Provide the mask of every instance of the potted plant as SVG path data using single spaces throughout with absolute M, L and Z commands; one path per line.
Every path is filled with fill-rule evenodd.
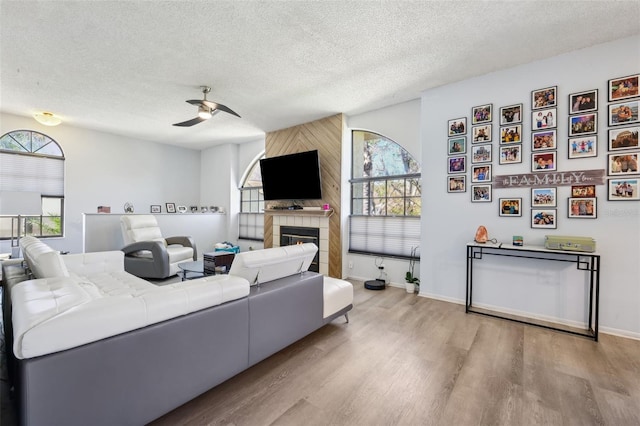
M 405 283 L 406 291 L 409 293 L 413 293 L 416 291 L 416 287 L 419 287 L 420 279 L 414 275 L 415 267 L 415 263 L 417 258 L 416 254 L 417 252 L 418 246 L 411 248 L 411 254 L 409 262 L 409 269 L 406 273 L 405 278 L 406 285 Z

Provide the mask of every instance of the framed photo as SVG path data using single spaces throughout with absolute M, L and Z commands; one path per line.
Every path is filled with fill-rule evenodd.
M 575 93 L 569 95 L 569 114 L 576 114 L 583 113 L 591 111 L 597 111 L 598 105 L 598 89 L 593 89 L 591 90 Z
M 557 108 L 551 108 L 531 112 L 532 113 L 531 130 L 534 131 L 547 129 L 551 128 L 555 128 L 557 125 L 556 121 L 557 113 Z
M 492 161 L 492 144 L 484 144 L 482 145 L 472 145 L 471 149 L 472 153 L 471 162 L 474 163 L 484 163 Z
M 595 185 L 575 185 L 571 187 L 571 197 L 576 198 L 590 198 L 596 196 L 596 190 Z
M 608 91 L 609 101 L 618 101 L 639 96 L 639 82 L 640 74 L 636 74 L 623 77 L 619 77 L 608 81 Z
M 490 182 L 492 179 L 491 173 L 492 171 L 492 167 L 489 163 L 485 165 L 473 166 L 471 168 L 472 177 L 471 175 L 471 183 L 477 183 Z
M 516 145 L 502 146 L 498 147 L 500 151 L 499 164 L 511 164 L 522 163 L 522 147 L 521 143 Z
M 161 205 L 151 205 L 150 208 L 150 212 L 153 213 L 161 213 Z
M 490 142 L 492 139 L 492 127 L 491 123 L 486 125 L 472 126 L 472 131 L 473 143 Z
M 500 144 L 521 143 L 522 124 L 516 124 L 518 125 L 500 127 Z
M 190 206 L 190 209 L 191 213 L 197 213 L 198 211 L 198 207 L 196 206 Z
M 640 100 L 635 100 L 614 104 L 609 104 L 609 125 L 612 126 L 626 124 L 632 124 L 640 122 L 638 113 L 640 102 Z
M 550 152 L 532 153 L 532 158 L 531 169 L 533 172 L 540 171 L 553 171 L 557 169 L 556 160 L 556 151 Z
M 478 185 L 471 185 L 471 202 L 492 202 L 492 184 L 480 184 Z
M 568 159 L 574 159 L 590 157 L 597 157 L 597 135 L 591 135 L 582 137 L 570 138 L 568 140 Z
M 492 104 L 486 104 L 484 105 L 476 106 L 472 108 L 472 124 L 490 123 L 492 120 Z
M 537 151 L 553 149 L 557 149 L 556 140 L 556 128 L 551 130 L 536 132 L 532 133 L 532 152 Z
M 608 201 L 635 201 L 640 200 L 639 186 L 640 182 L 640 178 L 636 177 L 631 178 L 621 179 L 608 179 Z
M 568 207 L 568 218 L 584 218 L 593 219 L 597 218 L 597 197 L 583 198 L 574 198 L 572 197 L 568 199 L 569 206 Z
M 640 155 L 640 151 L 634 151 L 618 154 L 608 154 L 608 175 L 613 176 L 638 174 L 638 156 Z
M 174 213 L 176 212 L 176 208 L 175 203 L 166 203 L 166 209 L 167 213 Z
M 522 217 L 522 198 L 499 198 L 499 216 L 506 217 Z
M 531 188 L 531 207 L 556 207 L 556 187 L 548 187 L 546 188 Z
M 557 94 L 557 86 L 552 86 L 546 88 L 534 90 L 531 94 L 531 109 L 534 110 L 542 109 L 556 106 Z
M 462 175 L 455 175 L 453 176 L 448 176 L 447 188 L 447 192 L 451 193 L 462 192 L 466 192 L 466 176 Z
M 556 214 L 556 209 L 531 209 L 531 228 L 557 229 Z
M 466 136 L 460 136 L 462 137 L 452 138 L 448 139 L 448 155 L 453 155 L 462 154 L 466 153 Z
M 448 136 L 455 136 L 462 135 L 467 133 L 467 117 L 460 117 L 462 118 L 453 119 L 448 121 Z
M 466 172 L 466 156 L 456 156 L 448 158 L 448 173 L 462 173 Z
M 597 132 L 597 113 L 586 113 L 588 114 L 575 115 L 569 117 L 569 131 L 568 133 L 569 137 L 595 133 Z
M 514 124 L 522 122 L 522 114 L 523 104 L 515 104 L 500 108 L 500 125 L 507 125 Z
M 619 128 L 609 129 L 609 150 L 611 151 L 618 150 L 635 149 L 639 148 L 638 133 L 640 130 L 640 126 L 633 126 L 635 127 Z

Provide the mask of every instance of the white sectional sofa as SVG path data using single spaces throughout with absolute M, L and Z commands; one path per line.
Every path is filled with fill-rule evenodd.
M 157 286 L 125 272 L 122 251 L 79 254 L 62 256 L 37 239 L 28 236 L 21 240 L 22 251 L 34 279 L 5 281 L 5 321 L 11 373 L 19 400 L 19 417 L 22 424 L 107 425 L 144 424 L 173 409 L 314 331 L 352 308 L 353 289 L 349 283 L 306 271 L 317 249 L 313 243 L 237 254 L 228 275 L 216 275 L 164 286 Z M 7 277 L 16 275 L 8 270 Z

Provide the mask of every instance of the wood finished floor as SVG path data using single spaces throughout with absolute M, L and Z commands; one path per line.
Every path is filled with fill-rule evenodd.
M 640 425 L 640 342 L 601 334 L 599 344 L 584 338 L 502 320 L 464 313 L 463 306 L 410 295 L 401 289 L 392 288 L 382 291 L 368 291 L 355 281 L 355 299 L 349 325 L 340 319 L 152 423 L 153 426 L 172 425 L 485 425 Z

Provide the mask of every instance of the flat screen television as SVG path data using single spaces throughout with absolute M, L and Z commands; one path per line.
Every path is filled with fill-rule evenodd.
M 318 150 L 297 153 L 261 159 L 260 164 L 263 186 L 264 200 L 314 200 L 322 198 L 320 168 Z

